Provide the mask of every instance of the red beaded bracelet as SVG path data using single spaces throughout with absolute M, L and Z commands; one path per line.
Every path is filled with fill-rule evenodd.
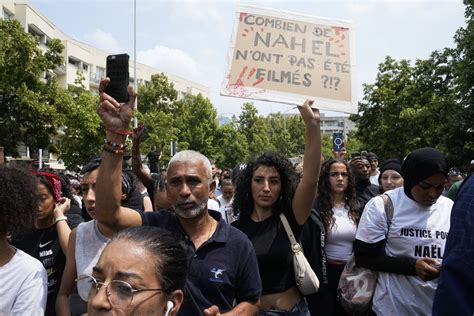
M 127 130 L 118 130 L 108 129 L 108 131 L 109 131 L 116 134 L 123 135 L 132 135 L 132 132 Z

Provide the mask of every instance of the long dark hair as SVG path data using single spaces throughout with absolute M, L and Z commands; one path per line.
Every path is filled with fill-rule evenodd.
M 292 207 L 292 201 L 297 185 L 299 181 L 299 177 L 291 162 L 287 158 L 280 154 L 272 152 L 267 152 L 260 156 L 255 160 L 247 164 L 247 166 L 242 170 L 237 178 L 233 204 L 234 211 L 240 213 L 239 220 L 244 222 L 250 220 L 250 216 L 254 208 L 254 202 L 251 190 L 251 184 L 254 171 L 259 167 L 262 166 L 274 167 L 280 175 L 281 181 L 281 188 L 280 197 L 275 203 L 272 208 L 273 214 L 279 214 L 283 211 Z
M 357 224 L 360 218 L 360 215 L 357 209 L 357 203 L 355 186 L 354 181 L 355 181 L 353 173 L 351 171 L 349 166 L 346 161 L 338 159 L 331 159 L 324 162 L 321 169 L 318 186 L 318 202 L 326 231 L 330 230 L 335 225 L 334 212 L 332 211 L 333 205 L 333 198 L 330 183 L 330 169 L 333 164 L 338 163 L 343 164 L 346 168 L 348 175 L 348 185 L 344 193 L 344 198 L 345 206 L 349 209 L 348 213 L 351 220 Z

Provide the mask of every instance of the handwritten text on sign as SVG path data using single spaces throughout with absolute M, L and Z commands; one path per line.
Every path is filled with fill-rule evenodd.
M 270 91 L 350 102 L 352 98 L 351 91 L 350 28 L 345 27 L 314 23 L 245 12 L 239 12 L 239 22 L 234 35 L 235 43 L 232 53 L 229 73 L 226 78 L 225 94 L 243 97 L 250 97 Z

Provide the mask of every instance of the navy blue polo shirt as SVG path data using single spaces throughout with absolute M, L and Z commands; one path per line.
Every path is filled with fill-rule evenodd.
M 239 230 L 225 223 L 218 212 L 209 210 L 209 214 L 218 221 L 216 230 L 209 240 L 205 242 L 197 249 L 182 227 L 177 216 L 172 212 L 164 210 L 158 212 L 149 212 L 141 213 L 143 225 L 157 226 L 167 229 L 186 245 L 189 262 L 188 277 L 186 283 L 184 301 L 178 314 L 188 316 L 203 315 L 203 310 L 217 304 L 221 313 L 229 311 L 234 305 L 244 301 L 257 301 L 261 295 L 262 288 L 256 255 L 252 244 L 246 235 Z

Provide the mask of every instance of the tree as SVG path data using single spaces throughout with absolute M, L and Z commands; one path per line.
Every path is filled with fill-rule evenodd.
M 173 108 L 174 103 L 177 99 L 177 91 L 174 86 L 163 73 L 152 75 L 151 80 L 144 85 L 140 86 L 138 90 L 139 100 L 139 104 L 138 108 L 141 113 L 145 113 L 156 110 L 168 113 L 173 111 L 174 107 Z
M 41 78 L 62 63 L 62 52 L 63 46 L 59 40 L 53 39 L 47 43 L 47 51 L 43 52 L 39 45 L 39 40 L 29 33 L 25 33 L 19 22 L 15 20 L 0 20 L 0 144 L 5 147 L 5 155 L 18 156 L 17 146 L 22 143 L 34 150 L 40 148 L 48 149 L 52 147 L 51 136 L 56 134 L 60 125 L 59 113 L 55 107 L 55 98 L 58 94 L 58 86 L 54 78 L 47 81 Z
M 248 160 L 249 154 L 248 146 L 246 137 L 239 131 L 236 119 L 234 118 L 231 124 L 220 125 L 216 134 L 216 143 L 215 141 L 216 152 L 215 157 L 219 165 L 232 168 L 238 164 Z
M 289 157 L 293 157 L 301 155 L 304 153 L 305 139 L 305 128 L 304 123 L 301 116 L 299 114 L 286 118 L 286 128 L 288 131 L 290 139 L 290 142 L 288 146 L 288 153 Z
M 265 119 L 265 118 L 258 116 L 258 111 L 252 103 L 244 103 L 242 107 L 242 111 L 239 117 L 239 131 L 246 137 L 249 148 L 249 158 L 252 159 L 260 155 L 269 150 L 275 150 L 269 140 L 269 127 Z
M 289 153 L 291 149 L 290 148 L 292 140 L 288 128 L 287 130 L 287 125 L 286 118 L 280 113 L 273 113 L 268 115 L 266 119 L 269 127 L 269 136 L 271 145 L 276 151 L 286 155 L 291 156 Z
M 180 133 L 179 129 L 176 125 L 175 118 L 178 114 L 177 104 L 176 100 L 177 96 L 177 92 L 172 84 L 164 74 L 156 74 L 152 76 L 150 81 L 144 85 L 139 86 L 138 91 L 138 108 L 137 115 L 138 121 L 145 124 L 145 131 L 142 137 L 141 152 L 148 153 L 153 145 L 163 152 L 162 161 L 169 161 L 170 145 L 171 140 L 177 140 Z M 180 145 L 179 148 L 185 148 Z
M 450 143 L 453 147 L 452 152 L 453 156 L 459 157 L 459 165 L 463 165 L 474 157 L 474 70 L 474 5 L 472 1 L 468 0 L 464 0 L 465 8 L 466 27 L 458 30 L 454 37 L 457 46 L 454 50 L 455 62 L 455 73 L 457 92 L 457 97 L 463 109 L 462 114 L 459 116 L 457 124 L 455 126 L 456 129 L 451 138 Z
M 175 120 L 176 124 L 180 131 L 178 138 L 179 143 L 188 143 L 187 149 L 195 150 L 200 152 L 208 157 L 212 158 L 216 154 L 215 145 L 216 133 L 218 126 L 217 117 L 217 113 L 209 99 L 205 98 L 200 94 L 196 96 L 192 95 L 188 95 L 183 99 L 179 101 L 181 110 L 176 112 Z
M 459 115 L 461 108 L 455 99 L 453 88 L 453 77 L 450 66 L 451 62 L 448 51 L 444 52 L 434 52 L 428 60 L 417 60 L 413 67 L 408 60 L 396 61 L 388 56 L 379 66 L 379 71 L 375 84 L 364 84 L 364 99 L 359 104 L 359 115 L 351 115 L 351 120 L 357 123 L 358 127 L 355 135 L 362 143 L 363 147 L 378 154 L 381 160 L 393 157 L 403 157 L 416 148 L 428 146 L 435 147 L 445 152 L 449 152 L 449 135 Z
M 63 135 L 60 137 L 58 146 L 59 152 L 59 158 L 63 160 L 68 170 L 73 171 L 79 171 L 79 168 L 86 163 L 92 158 L 100 154 L 105 135 L 100 119 L 96 112 L 96 108 L 99 101 L 99 97 L 81 87 L 70 86 L 68 90 L 62 90 L 58 98 L 58 102 L 57 107 L 61 109 L 62 116 L 61 120 L 63 128 L 61 128 Z
M 328 134 L 321 134 L 321 140 L 322 154 L 325 160 L 329 159 L 334 157 L 333 150 L 332 152 L 333 147 L 332 142 L 332 136 Z

